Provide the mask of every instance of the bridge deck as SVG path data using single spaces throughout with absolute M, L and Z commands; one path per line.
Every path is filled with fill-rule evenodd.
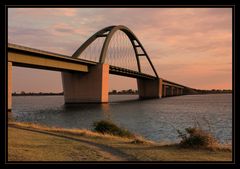
M 75 71 L 88 72 L 88 66 L 99 64 L 96 62 L 88 61 L 86 60 L 73 58 L 70 56 L 54 53 L 27 47 L 13 44 L 8 44 L 8 61 L 12 62 L 14 66 L 30 67 L 32 68 L 47 69 L 51 70 L 62 71 L 66 70 Z M 110 74 L 114 74 L 124 76 L 136 78 L 138 78 L 155 79 L 157 77 L 127 69 L 114 66 L 110 65 Z
M 74 59 L 69 56 L 54 53 L 35 49 L 17 45 L 12 44 L 8 44 L 8 61 L 12 62 L 14 66 L 18 66 L 35 68 L 52 70 L 63 71 L 73 71 L 88 72 L 88 65 L 93 65 L 94 63 L 82 60 L 76 59 Z
M 14 67 L 15 66 L 28 67 L 33 68 L 53 70 L 60 71 L 73 71 L 88 72 L 89 68 L 89 66 L 93 66 L 99 64 L 96 62 L 86 60 L 73 58 L 70 56 L 55 53 L 36 49 L 9 43 L 8 46 L 8 61 L 12 62 Z M 132 70 L 110 65 L 109 68 L 109 73 L 112 74 L 118 75 L 135 78 L 148 79 L 156 79 L 157 77 Z M 184 88 L 185 86 L 163 79 L 163 85 L 166 85 L 180 88 Z
M 110 64 L 110 74 L 112 74 L 124 76 L 136 78 L 152 79 L 156 79 L 156 77 L 151 75 L 146 74 L 137 72 L 137 71 L 127 69 L 114 66 L 111 66 Z

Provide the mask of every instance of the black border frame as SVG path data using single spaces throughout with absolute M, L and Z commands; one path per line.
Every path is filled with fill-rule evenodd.
M 38 163 L 50 164 L 54 163 L 55 164 L 90 164 L 94 163 L 95 164 L 130 164 L 134 163 L 141 164 L 239 164 L 239 153 L 235 150 L 239 150 L 239 146 L 235 143 L 237 143 L 237 139 L 236 132 L 239 128 L 239 124 L 235 121 L 240 116 L 235 112 L 239 112 L 237 106 L 236 100 L 238 100 L 239 89 L 235 86 L 238 81 L 240 77 L 236 76 L 237 70 L 236 64 L 239 63 L 237 57 L 239 53 L 236 49 L 237 38 L 240 34 L 235 30 L 239 30 L 236 23 L 239 19 L 238 15 L 237 4 L 234 2 L 229 1 L 225 2 L 221 1 L 216 1 L 218 4 L 207 1 L 197 5 L 187 5 L 193 3 L 189 2 L 184 2 L 181 4 L 169 5 L 170 1 L 169 3 L 164 2 L 161 4 L 152 3 L 152 5 L 140 4 L 142 5 L 135 5 L 129 4 L 125 5 L 124 1 L 115 5 L 113 3 L 110 5 L 88 5 L 90 4 L 82 5 L 73 5 L 69 4 L 61 5 L 52 5 L 54 4 L 46 5 L 27 5 L 33 2 L 24 1 L 22 4 L 16 3 L 15 4 L 9 3 L 2 4 L 0 9 L 1 13 L 1 22 L 3 22 L 4 27 L 1 27 L 1 31 L 5 32 L 1 35 L 0 48 L 3 52 L 5 57 L 1 57 L 3 66 L 0 67 L 5 69 L 1 72 L 1 76 L 5 82 L 4 85 L 0 85 L 2 87 L 1 89 L 5 92 L 0 92 L 3 94 L 4 102 L 1 102 L 4 113 L 4 118 L 1 118 L 2 125 L 1 129 L 5 136 L 4 142 L 2 150 L 6 150 L 5 151 L 3 163 L 8 164 L 40 164 Z M 156 8 L 163 8 L 167 7 L 171 8 L 174 7 L 178 8 L 187 7 L 197 7 L 195 8 L 204 7 L 232 7 L 233 11 L 232 16 L 233 21 L 232 34 L 233 32 L 232 40 L 233 44 L 232 49 L 232 100 L 233 105 L 232 110 L 233 110 L 232 127 L 233 134 L 232 141 L 233 141 L 232 162 L 178 162 L 174 161 L 166 162 L 120 162 L 67 162 L 21 162 L 9 162 L 7 158 L 7 137 L 8 139 L 7 130 L 7 115 L 8 117 L 7 108 L 7 54 L 7 34 L 8 30 L 7 23 L 7 9 L 15 7 L 45 7 L 49 8 L 64 7 L 68 7 L 75 8 L 73 7 L 86 8 L 107 8 L 132 7 L 149 8 L 147 7 Z M 62 3 L 64 1 L 58 1 L 58 3 Z M 71 4 L 71 1 L 67 2 Z M 73 0 L 73 4 L 75 3 Z

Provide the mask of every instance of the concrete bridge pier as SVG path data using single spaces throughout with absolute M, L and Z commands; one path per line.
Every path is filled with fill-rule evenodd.
M 12 62 L 8 62 L 8 82 L 7 80 L 8 84 L 8 111 L 11 111 L 12 107 Z
M 176 88 L 176 94 L 178 97 L 179 93 L 179 88 Z
M 178 96 L 181 95 L 181 88 L 177 88 L 177 94 Z
M 180 91 L 180 95 L 183 95 L 183 88 L 181 88 Z
M 154 80 L 146 79 L 137 79 L 137 82 L 139 94 L 139 98 L 142 99 L 158 98 L 162 98 L 162 79 L 159 78 Z
M 166 97 L 167 95 L 167 86 L 166 85 L 162 85 L 162 97 Z
M 84 103 L 88 102 L 97 103 L 104 103 L 108 102 L 108 94 L 109 72 L 109 65 L 107 64 L 101 64 L 91 67 L 89 67 L 89 72 L 87 73 L 71 72 L 62 72 L 62 78 L 64 94 L 65 103 Z
M 174 96 L 175 95 L 174 91 L 174 87 L 173 86 L 169 87 L 171 88 L 171 92 L 170 96 Z

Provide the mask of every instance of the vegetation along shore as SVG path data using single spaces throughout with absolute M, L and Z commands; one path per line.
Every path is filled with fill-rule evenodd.
M 111 122 L 107 121 L 98 121 L 93 124 L 94 129 L 92 131 L 83 129 L 67 129 L 43 126 L 38 124 L 19 122 L 10 121 L 8 125 L 8 160 L 11 161 L 231 161 L 232 157 L 231 146 L 227 145 L 218 144 L 214 138 L 209 134 L 195 128 L 189 128 L 184 131 L 179 131 L 179 137 L 182 139 L 180 143 L 163 143 L 151 141 L 143 138 L 115 125 Z

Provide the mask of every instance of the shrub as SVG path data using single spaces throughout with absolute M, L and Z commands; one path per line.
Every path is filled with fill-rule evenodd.
M 94 125 L 94 131 L 99 132 L 103 134 L 109 134 L 123 137 L 127 137 L 131 138 L 135 136 L 132 133 L 125 129 L 119 127 L 110 121 L 105 120 L 101 120 L 101 121 L 94 122 L 93 127 Z
M 142 144 L 147 143 L 145 141 L 137 138 L 135 139 L 129 143 L 136 144 Z
M 180 143 L 178 144 L 182 147 L 193 148 L 210 148 L 210 149 L 214 147 L 218 144 L 217 140 L 213 137 L 211 133 L 205 131 L 200 128 L 194 127 L 188 127 L 190 128 L 186 128 L 184 133 L 178 130 L 177 131 L 179 135 L 177 136 L 180 137 L 182 139 Z

